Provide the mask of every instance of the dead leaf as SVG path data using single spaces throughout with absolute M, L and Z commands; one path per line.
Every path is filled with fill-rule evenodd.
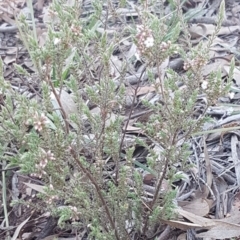
M 30 183 L 23 182 L 25 185 L 37 191 L 38 192 L 45 194 L 47 193 L 44 191 L 44 186 Z
M 6 14 L 3 14 L 2 19 L 6 22 L 13 26 L 16 26 L 16 21 L 14 20 Z M 12 13 L 12 16 L 14 16 L 14 13 Z
M 239 145 L 239 140 L 238 138 L 235 134 L 231 136 L 231 145 L 232 159 L 235 167 L 235 171 L 237 183 L 238 186 L 240 186 L 240 167 L 239 154 L 240 150 Z
M 15 56 L 18 50 L 17 47 L 9 47 L 6 52 L 7 55 L 12 55 L 13 53 Z
M 68 93 L 64 90 L 62 90 L 60 95 L 59 97 L 62 107 L 71 126 L 76 129 L 77 128 L 76 124 L 69 120 L 70 115 L 76 113 L 77 111 L 77 107 L 73 99 L 73 95 L 72 95 Z M 53 106 L 56 110 L 56 112 L 61 119 L 62 119 L 62 116 L 58 102 L 53 93 L 51 93 L 51 98 Z M 56 90 L 56 91 L 59 96 L 59 90 Z
M 130 125 L 128 125 L 126 131 L 131 132 L 141 133 L 142 132 L 141 128 L 132 126 Z M 123 129 L 125 129 L 124 127 Z
M 114 56 L 112 55 L 110 59 L 110 76 L 113 76 L 115 78 L 119 77 L 122 74 L 120 74 L 122 70 L 122 61 L 119 60 L 118 56 Z
M 211 73 L 215 71 L 217 69 L 223 69 L 221 68 L 227 64 L 229 64 L 229 62 L 223 59 L 220 60 L 215 62 L 214 62 L 204 66 L 202 69 L 202 72 L 203 76 L 207 76 Z
M 106 118 L 105 127 L 109 127 L 111 123 L 112 123 L 117 119 L 117 115 L 112 112 L 108 113 Z M 90 110 L 90 111 L 93 116 L 99 116 L 101 113 L 101 111 L 99 107 L 96 107 Z M 84 116 L 85 119 L 88 117 Z
M 51 235 L 44 238 L 41 240 L 59 240 L 60 238 L 59 239 L 57 234 L 54 235 Z M 77 238 L 71 238 L 75 240 Z M 68 238 L 65 240 L 69 240 L 69 238 Z
M 38 11 L 42 11 L 45 0 L 37 0 L 36 6 Z
M 237 85 L 240 86 L 240 70 L 239 69 L 235 67 L 233 73 L 233 77 L 236 82 Z M 228 74 L 229 74 L 230 68 L 230 66 L 224 66 L 223 68 L 227 73 Z
M 212 174 L 212 170 L 210 161 L 207 148 L 206 143 L 205 137 L 204 139 L 204 144 L 203 142 L 204 146 L 204 156 L 206 168 L 207 180 L 207 186 L 205 187 L 204 196 L 206 199 L 209 193 L 209 188 L 211 188 L 213 178 Z
M 240 215 L 239 206 L 238 204 L 240 203 L 236 204 L 236 198 L 233 204 L 234 205 L 231 210 L 230 215 L 229 213 L 228 217 L 226 217 L 220 220 L 224 222 L 236 224 L 240 224 Z M 237 201 L 239 201 L 238 199 Z
M 196 224 L 202 227 L 212 227 L 216 225 L 216 224 L 213 220 L 199 216 L 195 214 L 188 212 L 182 209 L 178 208 L 177 211 L 180 215 L 186 218 L 195 224 Z
M 73 99 L 73 95 L 68 93 L 64 90 L 62 90 L 60 95 L 60 99 L 63 109 L 65 112 L 68 118 L 69 117 L 71 113 L 72 114 L 77 112 L 77 107 Z
M 239 12 L 240 12 L 240 5 L 236 5 L 238 6 L 234 6 L 232 9 L 232 11 L 233 15 L 234 15 Z
M 19 225 L 18 226 L 14 233 L 13 238 L 12 236 L 11 240 L 16 240 L 22 228 L 28 221 L 31 217 L 30 215 L 26 220 L 25 220 Z
M 182 205 L 182 209 L 191 213 L 195 214 L 199 216 L 204 216 L 208 214 L 210 209 L 208 202 L 204 199 L 202 198 L 198 198 L 200 199 L 195 199 L 187 204 L 183 206 Z
M 180 234 L 177 238 L 177 240 L 186 240 L 187 238 L 187 237 L 186 233 L 184 233 Z
M 9 55 L 4 58 L 4 63 L 7 65 L 11 64 L 9 63 L 14 63 L 16 60 L 16 56 L 11 56 Z
M 195 236 L 203 238 L 205 237 L 217 239 L 222 239 L 227 238 L 236 237 L 240 235 L 240 225 L 229 223 L 223 220 L 228 219 L 226 218 L 222 220 L 214 220 L 202 217 L 196 215 L 179 208 L 178 207 L 177 211 L 180 215 L 186 218 L 195 224 L 199 225 L 203 229 L 207 228 L 209 230 L 205 232 L 200 233 Z M 189 227 L 191 226 L 190 224 Z
M 49 24 L 58 24 L 60 21 L 57 14 L 52 12 L 53 11 L 51 11 L 49 6 L 44 6 L 43 9 L 43 20 L 44 24 L 48 25 Z
M 145 86 L 141 87 L 138 87 L 137 90 L 136 94 L 137 96 L 147 94 L 147 93 L 156 91 L 155 87 L 151 86 Z M 126 93 L 127 94 L 133 96 L 135 95 L 135 89 L 132 87 L 128 87 Z
M 192 38 L 198 38 L 201 36 L 208 36 L 213 34 L 216 30 L 215 31 L 216 26 L 212 24 L 192 24 L 192 25 L 189 29 L 190 34 Z M 234 31 L 238 31 L 240 30 L 240 26 L 229 26 L 227 27 L 221 27 L 217 34 L 218 36 L 221 35 L 225 35 L 233 33 Z
M 240 192 L 238 192 L 235 196 L 233 206 L 234 204 L 235 209 L 240 213 L 239 211 L 240 209 Z
M 128 60 L 132 58 L 137 52 L 137 47 L 133 42 L 130 49 L 125 55 L 126 59 Z
M 37 71 L 36 70 L 35 66 L 34 66 L 33 62 L 28 59 L 26 60 L 24 60 L 24 65 L 23 63 L 24 66 L 22 67 L 27 67 L 29 69 L 33 72 Z
M 36 28 L 36 29 L 38 41 L 40 47 L 43 47 L 45 44 L 47 40 L 47 30 L 45 29 L 43 29 L 39 27 Z
M 189 32 L 190 34 L 192 39 L 200 38 L 204 36 L 206 36 L 207 32 L 207 27 L 203 24 L 194 24 L 189 28 Z
M 160 220 L 164 223 L 170 225 L 170 226 L 178 229 L 185 230 L 185 231 L 189 229 L 195 228 L 199 227 L 198 228 L 202 226 L 200 225 L 188 222 L 179 221 L 173 220 Z
M 202 233 L 196 234 L 196 237 L 204 238 L 209 237 L 207 238 L 222 239 L 228 238 L 227 239 L 240 236 L 240 225 L 228 223 L 221 221 L 215 220 L 216 226 L 215 226 L 207 231 Z

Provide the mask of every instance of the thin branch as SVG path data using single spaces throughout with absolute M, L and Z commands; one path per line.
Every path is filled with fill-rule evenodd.
M 45 77 L 45 81 L 49 84 L 56 99 L 60 107 L 63 117 L 63 118 L 65 125 L 67 135 L 69 132 L 69 124 L 67 120 L 67 116 L 66 113 L 63 108 L 59 95 L 56 91 L 54 86 L 53 85 L 52 81 L 50 79 L 50 74 L 49 67 L 48 69 L 49 64 L 46 64 L 46 74 L 47 76 Z
M 71 154 L 76 162 L 80 168 L 86 175 L 93 185 L 95 186 L 96 190 L 97 193 L 100 200 L 101 201 L 106 213 L 109 220 L 111 226 L 115 233 L 115 236 L 117 240 L 120 240 L 120 236 L 119 238 L 118 233 L 114 222 L 111 216 L 109 209 L 105 200 L 101 192 L 101 190 L 98 184 L 95 180 L 91 173 L 83 166 L 76 153 L 72 148 L 71 150 Z

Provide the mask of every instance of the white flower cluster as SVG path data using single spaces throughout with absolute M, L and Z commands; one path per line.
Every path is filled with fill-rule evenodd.
M 144 42 L 146 48 L 149 48 L 153 46 L 154 45 L 154 41 L 153 37 L 148 37 Z
M 42 178 L 43 175 L 46 175 L 45 168 L 47 165 L 48 161 L 56 160 L 55 159 L 54 155 L 49 149 L 47 152 L 43 149 L 41 149 L 42 154 L 41 155 L 39 163 L 35 165 L 36 169 L 37 169 L 38 173 L 32 173 L 31 176 L 35 177 Z
M 152 34 L 152 30 L 147 28 L 147 27 L 143 25 L 139 25 L 137 28 L 137 32 L 138 32 L 136 36 L 137 41 L 137 45 L 138 49 L 141 54 L 145 53 L 148 49 L 154 46 L 154 39 Z
M 187 60 L 189 61 L 185 62 L 184 63 L 183 69 L 185 70 L 189 70 L 190 68 L 197 69 L 201 68 L 202 67 L 207 64 L 206 59 L 204 57 L 200 56 L 196 57 L 196 58 L 192 60 Z
M 172 41 L 168 41 L 166 42 L 162 42 L 160 45 L 160 49 L 163 53 L 164 52 L 170 48 L 172 43 L 170 42 Z
M 43 112 L 40 116 L 37 111 L 33 117 L 33 123 L 35 130 L 40 131 L 38 132 L 42 131 L 42 130 L 48 122 L 48 120 L 44 113 Z
M 208 86 L 208 82 L 204 80 L 203 82 L 202 80 L 201 87 L 204 91 L 205 90 L 206 90 Z

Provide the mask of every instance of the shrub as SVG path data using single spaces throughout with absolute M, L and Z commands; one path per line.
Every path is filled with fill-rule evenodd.
M 34 178 L 39 178 L 44 184 L 44 190 L 37 196 L 45 210 L 50 210 L 52 215 L 58 217 L 58 225 L 63 228 L 79 229 L 88 228 L 88 239 L 131 239 L 134 234 L 136 239 L 153 237 L 162 220 L 174 217 L 176 190 L 172 183 L 183 176 L 178 174 L 174 164 L 181 161 L 183 170 L 188 166 L 188 159 L 191 153 L 188 140 L 198 131 L 207 120 L 206 111 L 220 96 L 226 94 L 229 88 L 229 83 L 222 84 L 220 71 L 213 72 L 207 80 L 203 80 L 201 69 L 208 61 L 208 51 L 223 19 L 224 5 L 221 5 L 218 24 L 212 37 L 196 48 L 192 47 L 185 30 L 184 17 L 178 7 L 173 4 L 173 13 L 170 18 L 153 14 L 145 3 L 140 4 L 143 10 L 138 12 L 138 19 L 124 17 L 120 10 L 128 3 L 121 1 L 118 6 L 105 6 L 102 1 L 94 0 L 92 13 L 85 17 L 80 5 L 69 6 L 63 1 L 54 1 L 49 11 L 57 20 L 48 24 L 47 37 L 44 45 L 40 46 L 34 32 L 24 23 L 24 19 L 19 19 L 20 34 L 35 66 L 36 72 L 30 75 L 20 66 L 16 65 L 16 70 L 28 81 L 37 75 L 37 85 L 40 95 L 30 98 L 11 88 L 10 83 L 4 80 L 2 71 L 0 81 L 2 102 L 0 114 L 0 129 L 1 157 L 7 164 L 6 168 L 17 165 L 23 174 L 29 174 Z M 140 122 L 135 126 L 141 129 L 140 134 L 128 134 L 126 130 L 136 107 L 136 103 L 150 113 L 146 122 Z M 184 59 L 184 73 L 165 67 L 168 59 L 178 55 Z M 151 83 L 155 90 L 155 98 L 151 100 L 140 100 L 137 93 L 147 83 Z M 200 94 L 204 94 L 207 101 L 200 115 L 195 116 L 195 110 Z M 144 186 L 144 176 L 154 176 L 155 184 L 147 190 Z M 132 83 L 134 87 L 132 101 L 127 107 L 127 90 Z M 147 153 L 144 157 L 145 161 L 141 162 L 137 156 L 137 149 L 144 149 Z M 189 48 L 182 46 L 178 41 L 180 35 L 187 40 Z M 129 74 L 136 80 L 135 84 L 127 81 Z M 125 47 L 132 49 L 126 53 Z

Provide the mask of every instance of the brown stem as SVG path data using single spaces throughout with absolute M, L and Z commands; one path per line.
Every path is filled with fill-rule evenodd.
M 49 64 L 46 64 L 46 75 L 45 80 L 50 86 L 57 101 L 59 105 L 62 112 L 63 118 L 65 125 L 67 135 L 69 132 L 69 124 L 67 120 L 67 117 L 66 112 L 65 112 L 61 103 L 61 101 L 58 94 L 57 93 L 54 86 L 53 85 L 51 79 L 50 81 L 50 77 Z
M 123 134 L 120 145 L 119 150 L 119 156 L 120 158 L 122 148 L 126 133 L 126 130 L 129 124 L 133 111 L 134 107 L 134 103 L 136 99 L 137 95 L 137 92 L 140 85 L 141 79 L 142 78 L 145 71 L 147 67 L 148 66 L 145 66 L 141 73 L 140 77 L 139 77 L 137 85 L 134 92 L 134 95 L 131 108 L 128 117 L 123 133 Z M 116 171 L 116 175 L 115 180 L 117 182 L 119 170 L 117 165 Z
M 160 93 L 162 96 L 163 102 L 165 103 L 164 106 L 167 111 L 170 115 L 172 115 L 170 109 L 168 107 L 168 99 L 166 99 L 166 98 L 163 85 L 164 83 L 163 84 L 163 79 L 161 77 L 160 63 L 158 60 L 157 67 L 157 72 L 160 83 Z
M 151 209 L 152 209 L 158 197 L 159 193 L 163 180 L 166 175 L 168 165 L 169 161 L 169 156 L 167 156 L 165 160 L 164 168 L 160 178 L 157 184 L 157 187 L 155 189 L 155 193 L 153 197 L 153 199 L 150 205 Z
M 116 239 L 119 240 L 120 240 L 119 236 L 118 235 L 117 228 L 116 230 L 115 224 L 111 216 L 109 209 L 101 192 L 101 190 L 99 186 L 90 172 L 83 166 L 81 162 L 77 156 L 76 152 L 72 149 L 71 150 L 71 154 L 76 162 L 80 168 L 86 175 L 91 182 L 95 187 L 99 198 L 102 203 L 103 207 L 104 207 L 112 229 L 114 230 Z
M 171 151 L 169 149 L 167 156 L 165 158 L 164 168 L 162 172 L 161 176 L 157 183 L 154 194 L 153 199 L 150 204 L 150 209 L 153 210 L 153 208 L 158 197 L 159 193 L 164 177 L 166 176 L 168 164 L 169 164 L 169 160 Z M 145 221 L 143 229 L 143 235 L 145 235 L 147 228 L 149 218 L 149 214 L 151 214 L 151 211 L 146 218 Z M 175 133 L 170 144 L 170 146 L 174 145 L 175 141 L 176 134 Z
M 64 123 L 65 123 L 66 132 L 68 135 L 69 131 L 69 124 L 67 120 L 67 116 L 65 111 L 64 110 L 60 99 L 58 94 L 55 89 L 55 88 L 52 83 L 49 77 L 47 77 L 47 81 L 46 81 L 50 86 L 57 101 L 59 106 L 60 106 L 61 111 L 63 116 Z
M 67 120 L 67 116 L 65 111 L 64 110 L 62 106 L 61 101 L 58 94 L 57 93 L 51 81 L 49 81 L 51 87 L 54 95 L 61 109 L 63 116 L 63 117 L 65 124 L 66 131 L 67 135 L 69 132 L 69 124 Z

